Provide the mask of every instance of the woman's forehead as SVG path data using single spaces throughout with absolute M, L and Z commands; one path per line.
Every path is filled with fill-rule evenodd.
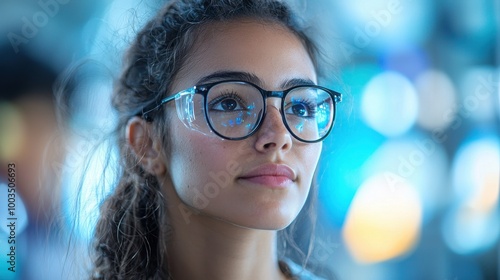
M 274 86 L 274 82 L 278 83 L 284 79 L 297 78 L 303 78 L 316 81 L 316 74 L 313 63 L 305 46 L 299 37 L 286 27 L 281 24 L 267 21 L 244 19 L 245 20 L 209 23 L 198 31 L 199 35 L 196 39 L 192 51 L 188 56 L 179 74 L 176 88 L 190 87 L 194 81 L 199 80 L 213 72 L 228 71 L 238 71 L 251 73 L 257 76 L 269 86 Z

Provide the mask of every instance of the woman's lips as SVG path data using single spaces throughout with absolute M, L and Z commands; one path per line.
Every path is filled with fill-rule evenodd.
M 294 181 L 291 180 L 291 179 L 285 176 L 279 176 L 266 175 L 262 176 L 255 176 L 253 177 L 239 178 L 253 183 L 256 184 L 272 187 L 285 187 Z
M 241 175 L 238 179 L 247 181 L 255 184 L 262 185 L 267 187 L 271 187 L 280 188 L 288 186 L 296 180 L 296 176 L 294 171 L 289 167 L 285 165 L 279 164 L 264 164 L 252 169 L 248 172 Z

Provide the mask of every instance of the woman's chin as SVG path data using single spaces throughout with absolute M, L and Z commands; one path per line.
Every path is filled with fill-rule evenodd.
M 223 221 L 236 226 L 249 229 L 268 230 L 281 230 L 285 228 L 291 224 L 296 217 L 298 213 L 292 213 L 276 211 L 270 211 L 266 213 L 262 212 L 251 214 L 243 214 L 232 212 L 233 213 L 226 212 L 226 214 L 222 215 L 215 213 L 210 214 L 206 213 L 213 218 Z

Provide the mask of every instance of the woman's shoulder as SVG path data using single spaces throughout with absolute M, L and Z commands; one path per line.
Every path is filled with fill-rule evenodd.
M 289 259 L 283 259 L 280 261 L 280 265 L 283 272 L 291 277 L 291 279 L 298 280 L 327 280 L 325 279 L 315 275 L 301 266 Z

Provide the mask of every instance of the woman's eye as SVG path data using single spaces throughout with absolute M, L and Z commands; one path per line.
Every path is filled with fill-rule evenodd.
M 228 95 L 223 95 L 217 98 L 216 98 L 209 103 L 209 107 L 211 110 L 225 112 L 236 111 L 240 111 L 245 109 L 246 108 L 244 103 L 240 97 L 234 94 L 230 94 Z
M 294 115 L 301 116 L 306 116 L 308 115 L 307 108 L 302 104 L 292 105 L 292 111 Z
M 226 98 L 218 103 L 213 109 L 224 111 L 231 111 L 236 110 L 238 106 L 238 102 L 235 100 L 230 98 Z
M 288 114 L 294 115 L 294 116 L 307 118 L 308 117 L 313 117 L 315 116 L 316 108 L 310 104 L 306 102 L 294 102 L 291 104 L 285 109 L 285 113 Z

